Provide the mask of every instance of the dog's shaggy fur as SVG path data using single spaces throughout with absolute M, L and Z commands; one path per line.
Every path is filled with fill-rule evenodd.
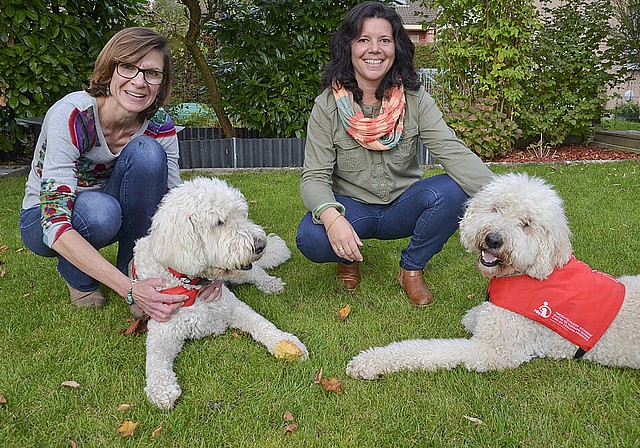
M 167 288 L 184 284 L 168 271 L 169 267 L 191 278 L 223 279 L 235 283 L 255 283 L 258 288 L 266 292 L 279 292 L 285 284 L 280 280 L 263 272 L 282 263 L 290 257 L 290 252 L 283 240 L 273 234 L 267 237 L 262 228 L 249 220 L 247 203 L 241 192 L 220 179 L 199 177 L 183 183 L 166 194 L 153 218 L 148 235 L 137 241 L 134 251 L 135 269 L 138 279 L 157 277 L 167 280 Z M 299 347 L 302 360 L 309 356 L 306 347 L 292 334 L 283 332 L 236 297 L 226 286 L 222 286 L 221 295 L 217 300 L 207 303 L 198 298 L 192 306 L 182 308 L 167 322 L 162 323 L 152 320 L 148 322 L 146 369 L 147 377 L 145 391 L 149 400 L 161 408 L 172 408 L 182 392 L 172 366 L 185 341 L 223 332 L 230 326 L 250 333 L 255 340 L 265 345 L 273 355 L 277 342 L 288 341 Z M 184 285 L 188 289 L 201 287 Z
M 509 174 L 498 177 L 470 199 L 460 226 L 461 242 L 468 251 L 479 254 L 478 269 L 486 278 L 522 273 L 539 280 L 546 279 L 556 267 L 563 267 L 571 257 L 570 231 L 564 213 L 562 199 L 543 180 L 522 174 Z M 462 365 L 471 370 L 482 371 L 515 367 L 536 357 L 545 357 L 557 359 L 574 357 L 576 346 L 542 324 L 488 302 L 484 302 L 467 312 L 462 321 L 465 328 L 472 334 L 472 338 L 448 339 L 409 340 L 363 351 L 349 362 L 346 373 L 358 379 L 374 379 L 381 375 L 402 370 L 422 369 L 429 371 Z M 617 279 L 626 286 L 626 294 L 620 311 L 602 338 L 584 355 L 584 359 L 612 366 L 627 366 L 640 369 L 640 275 L 622 277 Z

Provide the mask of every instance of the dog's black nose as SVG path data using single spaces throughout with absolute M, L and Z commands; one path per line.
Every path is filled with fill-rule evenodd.
M 499 248 L 502 246 L 504 242 L 502 236 L 496 232 L 491 232 L 486 235 L 485 239 L 485 243 L 489 249 L 490 249 L 494 250 Z
M 266 246 L 266 242 L 264 239 L 258 238 L 254 238 L 254 242 L 255 254 L 259 254 L 264 250 Z

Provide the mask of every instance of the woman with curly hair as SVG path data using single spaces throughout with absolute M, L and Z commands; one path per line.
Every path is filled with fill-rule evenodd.
M 333 37 L 331 45 L 332 60 L 325 66 L 322 76 L 323 92 L 317 97 L 309 120 L 303 172 L 300 186 L 302 198 L 308 211 L 299 226 L 296 241 L 300 252 L 312 262 L 337 262 L 337 275 L 347 289 L 354 290 L 360 282 L 359 264 L 363 259 L 360 249 L 363 239 L 373 238 L 383 240 L 410 237 L 409 245 L 401 252 L 398 280 L 413 305 L 428 305 L 434 298 L 422 279 L 425 266 L 457 229 L 466 199 L 492 178 L 492 173 L 446 124 L 433 98 L 424 90 L 413 67 L 414 46 L 407 34 L 396 11 L 379 2 L 369 1 L 357 5 L 346 14 L 340 29 Z M 444 167 L 446 174 L 425 177 L 417 156 L 418 138 Z

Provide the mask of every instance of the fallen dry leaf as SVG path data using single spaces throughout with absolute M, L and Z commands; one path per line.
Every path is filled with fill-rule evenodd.
M 344 321 L 351 311 L 351 307 L 347 304 L 338 311 L 340 321 Z
M 162 429 L 162 425 L 159 425 L 152 433 L 152 438 L 155 439 L 161 431 Z
M 468 416 L 467 415 L 463 415 L 463 417 L 469 420 L 478 424 L 483 424 L 483 421 L 477 418 Z
M 37 282 L 33 281 L 30 283 L 30 287 L 33 287 L 37 284 L 35 283 Z
M 322 379 L 323 369 L 321 368 L 319 372 L 316 375 L 313 380 L 314 383 L 318 384 L 320 383 Z
M 80 387 L 80 384 L 74 381 L 65 381 L 60 384 L 63 386 L 69 387 L 76 388 Z
M 134 404 L 122 404 L 116 409 L 119 411 L 123 411 L 128 410 L 134 407 L 136 405 Z
M 284 420 L 288 422 L 292 422 L 294 419 L 293 415 L 290 411 L 286 411 L 284 414 Z
M 75 441 L 70 439 L 69 440 L 70 444 L 71 442 L 71 447 L 73 448 L 77 448 L 77 445 Z
M 139 424 L 141 422 L 137 422 L 125 421 L 117 428 L 117 433 L 125 437 L 128 436 L 132 436 L 135 429 Z
M 336 378 L 333 377 L 328 380 L 323 378 L 321 381 L 322 387 L 323 387 L 325 391 L 335 391 L 339 394 L 341 394 L 342 393 L 341 384 Z
M 274 354 L 276 358 L 281 359 L 290 360 L 294 360 L 304 355 L 303 353 L 297 345 L 289 341 L 284 340 L 277 343 L 274 348 Z
M 13 212 L 13 210 L 9 208 L 5 209 L 10 212 Z
M 251 200 L 250 203 L 253 204 L 257 203 L 257 201 L 255 200 Z
M 30 293 L 28 293 L 26 294 L 25 294 L 21 297 L 24 298 L 28 297 L 32 294 Z
M 139 319 L 132 319 L 134 320 L 127 319 L 130 323 L 129 328 L 125 329 L 118 330 L 118 333 L 127 335 L 131 334 L 138 335 L 147 331 L 147 324 L 149 319 L 148 315 L 144 317 Z
M 297 424 L 293 423 L 288 425 L 287 425 L 283 434 L 284 435 L 286 435 L 288 433 L 293 433 L 296 429 L 297 431 Z
M 6 270 L 3 269 L 0 273 L 0 278 L 4 277 L 6 274 Z
M 472 299 L 475 297 L 475 294 L 469 294 L 468 296 L 467 294 L 467 299 L 471 300 Z
M 5 403 L 7 402 L 6 398 L 2 395 L 0 395 L 0 403 L 4 404 Z
M 0 247 L 0 253 L 4 253 L 5 252 L 9 249 L 7 245 L 3 245 L 1 246 Z
M 24 248 L 20 248 L 15 251 L 17 253 L 24 251 Z

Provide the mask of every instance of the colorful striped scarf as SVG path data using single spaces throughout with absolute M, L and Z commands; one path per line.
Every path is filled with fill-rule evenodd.
M 397 145 L 402 136 L 405 104 L 404 86 L 394 87 L 390 95 L 382 100 L 381 114 L 373 118 L 366 118 L 363 113 L 361 107 L 354 101 L 352 93 L 347 91 L 342 85 L 334 84 L 333 91 L 341 121 L 347 133 L 351 136 L 362 146 L 368 149 L 380 151 L 391 149 Z

